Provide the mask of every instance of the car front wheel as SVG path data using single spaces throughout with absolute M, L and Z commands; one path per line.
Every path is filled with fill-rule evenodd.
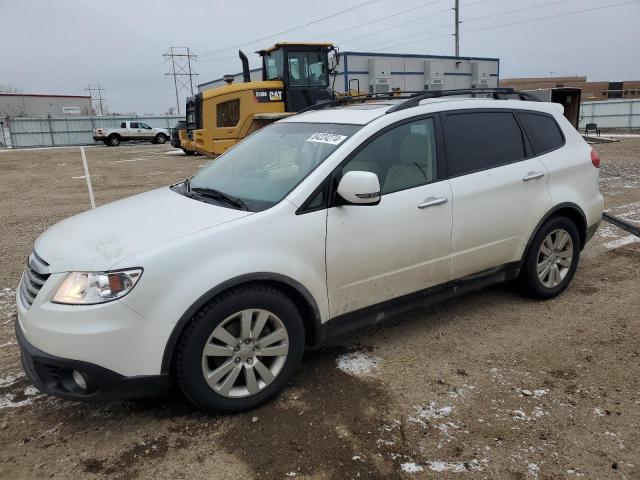
M 290 299 L 277 290 L 266 286 L 255 285 L 237 288 L 223 294 L 205 307 L 192 318 L 182 334 L 177 346 L 174 368 L 177 381 L 185 395 L 198 407 L 211 412 L 231 413 L 253 409 L 271 399 L 286 385 L 300 362 L 304 348 L 304 327 L 299 311 Z
M 531 244 L 521 272 L 521 280 L 527 294 L 535 298 L 546 299 L 554 297 L 558 295 L 567 288 L 575 273 L 578 265 L 580 253 L 580 239 L 576 224 L 566 217 L 555 217 L 546 222 L 536 235 Z

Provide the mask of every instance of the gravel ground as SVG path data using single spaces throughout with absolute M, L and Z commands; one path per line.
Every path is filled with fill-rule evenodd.
M 53 223 L 89 207 L 78 148 L 0 151 L 0 359 L 0 478 L 174 479 L 179 478 L 369 479 L 426 478 L 640 478 L 640 285 L 638 278 L 640 243 L 620 229 L 605 223 L 583 254 L 577 275 L 568 291 L 552 301 L 540 302 L 524 299 L 509 285 L 499 286 L 397 317 L 391 323 L 355 333 L 322 350 L 308 353 L 289 388 L 275 401 L 255 411 L 236 416 L 207 416 L 192 408 L 177 392 L 165 398 L 86 405 L 47 397 L 31 387 L 21 372 L 13 330 L 15 289 L 36 235 Z M 115 148 L 97 147 L 86 149 L 98 204 L 180 180 L 207 162 L 203 157 L 188 157 L 165 146 L 138 145 Z M 607 210 L 640 224 L 640 139 L 626 138 L 618 143 L 597 146 L 603 158 L 602 185 Z

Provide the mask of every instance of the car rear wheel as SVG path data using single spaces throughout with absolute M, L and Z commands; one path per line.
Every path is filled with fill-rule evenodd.
M 155 142 L 153 142 L 159 144 L 163 144 L 167 141 L 167 137 L 163 134 L 159 134 L 154 138 Z
M 290 299 L 277 290 L 264 286 L 256 285 L 234 289 L 222 295 L 206 306 L 190 320 L 178 343 L 175 360 L 175 375 L 184 394 L 197 406 L 207 411 L 229 413 L 253 409 L 271 399 L 285 386 L 300 362 L 304 348 L 304 328 L 299 311 Z
M 521 280 L 527 294 L 535 298 L 546 299 L 554 297 L 566 289 L 573 277 L 578 265 L 580 253 L 580 238 L 576 225 L 569 219 L 565 217 L 555 217 L 546 222 L 533 239 L 526 257 L 521 274 Z
M 117 135 L 110 135 L 108 138 L 108 145 L 111 146 L 119 146 L 120 144 L 120 137 Z

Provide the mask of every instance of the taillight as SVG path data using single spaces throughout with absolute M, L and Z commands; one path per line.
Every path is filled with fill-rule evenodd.
M 595 168 L 600 168 L 601 161 L 600 157 L 598 153 L 595 149 L 592 149 L 591 152 L 591 159 L 592 163 Z

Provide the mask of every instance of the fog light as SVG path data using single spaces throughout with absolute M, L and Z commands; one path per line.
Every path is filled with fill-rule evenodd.
M 75 383 L 82 391 L 86 391 L 87 389 L 87 384 L 85 379 L 79 371 L 75 370 L 72 373 L 72 378 Z

